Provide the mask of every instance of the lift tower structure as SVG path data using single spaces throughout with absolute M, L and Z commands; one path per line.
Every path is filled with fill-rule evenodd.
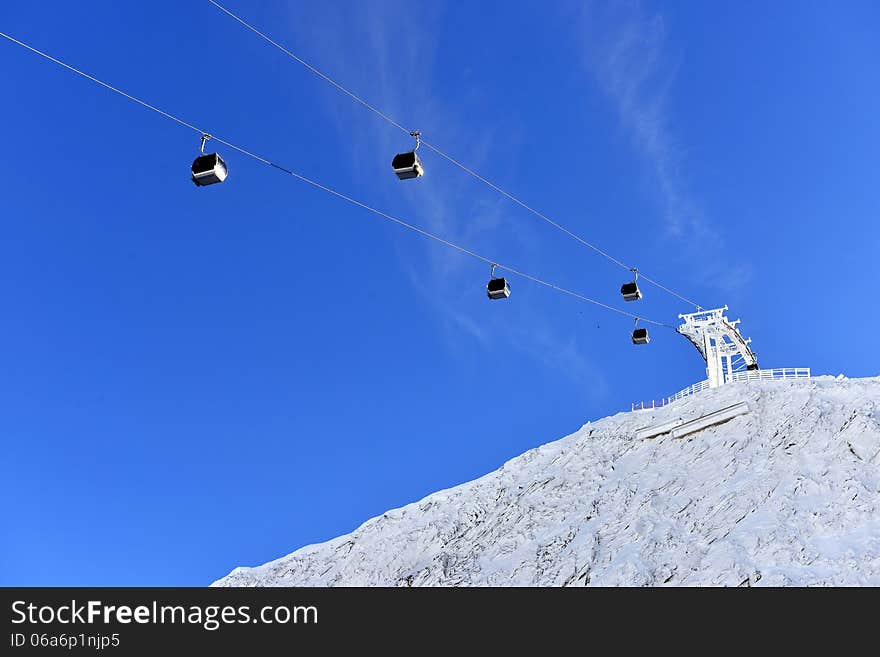
M 684 321 L 676 330 L 695 346 L 705 360 L 709 387 L 714 388 L 732 381 L 736 372 L 759 369 L 757 358 L 750 348 L 751 338 L 744 338 L 736 327 L 741 320 L 730 321 L 723 313 L 728 310 L 726 306 L 711 310 L 701 310 L 694 313 L 678 315 Z

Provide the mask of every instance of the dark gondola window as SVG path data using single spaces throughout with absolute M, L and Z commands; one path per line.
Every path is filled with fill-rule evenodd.
M 396 169 L 410 168 L 414 166 L 416 162 L 416 155 L 413 151 L 408 153 L 396 154 L 392 162 L 392 167 Z
M 207 155 L 200 156 L 193 162 L 192 169 L 193 173 L 200 173 L 213 170 L 219 160 L 217 154 L 209 154 Z

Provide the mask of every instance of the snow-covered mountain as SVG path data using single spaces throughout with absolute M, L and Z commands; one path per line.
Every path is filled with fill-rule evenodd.
M 237 568 L 214 585 L 236 586 L 427 585 L 880 585 L 880 378 L 856 379 L 821 377 L 810 380 L 731 384 L 687 398 L 659 410 L 622 413 L 586 425 L 572 435 L 524 453 L 488 475 L 369 520 L 352 533 L 321 544 L 307 546 L 277 560 L 255 568 Z M 635 430 L 677 419 L 688 420 L 739 401 L 747 402 L 750 413 L 682 438 L 635 439 Z

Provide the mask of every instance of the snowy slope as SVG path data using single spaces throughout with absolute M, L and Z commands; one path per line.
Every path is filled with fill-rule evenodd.
M 240 586 L 417 585 L 880 585 L 880 378 L 850 380 L 821 377 L 812 380 L 733 384 L 684 399 L 662 409 L 619 414 L 587 425 L 573 435 L 522 454 L 488 475 L 369 520 L 352 533 L 321 544 L 307 546 L 287 556 L 255 568 L 238 568 L 214 585 Z M 637 442 L 636 429 L 678 418 L 688 419 L 742 400 L 748 403 L 751 413 L 678 440 L 667 436 Z

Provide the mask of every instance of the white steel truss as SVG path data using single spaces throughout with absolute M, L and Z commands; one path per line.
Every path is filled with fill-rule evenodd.
M 745 339 L 736 327 L 741 320 L 730 321 L 723 313 L 729 309 L 726 305 L 722 308 L 678 315 L 685 322 L 675 330 L 690 341 L 698 350 L 707 364 L 707 374 L 709 387 L 714 388 L 733 381 L 736 373 L 744 371 L 758 370 L 757 358 L 750 348 L 751 339 Z

